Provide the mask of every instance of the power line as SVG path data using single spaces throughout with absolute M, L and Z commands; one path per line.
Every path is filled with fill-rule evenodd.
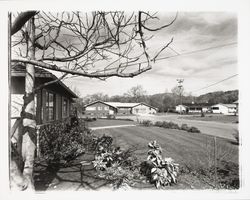
M 156 60 L 161 60 L 170 58 L 180 56 L 192 54 L 205 51 L 215 49 L 224 47 L 234 45 L 238 43 L 236 42 L 231 42 L 233 43 L 229 43 L 221 45 L 210 47 L 202 49 L 192 51 L 188 52 L 185 52 L 180 54 L 169 56 L 159 58 Z
M 202 49 L 200 49 L 192 51 L 181 53 L 179 53 L 173 49 L 169 47 L 172 51 L 175 51 L 176 55 L 167 56 L 158 58 L 154 60 L 150 60 L 155 62 L 157 61 L 171 58 L 186 55 L 197 53 L 210 50 L 220 48 L 222 48 L 227 46 L 231 46 L 237 44 L 237 42 L 232 42 L 230 43 L 224 44 L 215 46 Z M 124 68 L 128 67 L 142 64 L 147 63 L 149 62 L 147 61 L 143 61 L 141 62 L 129 64 L 125 66 L 120 67 L 120 68 Z M 103 71 L 108 71 L 112 70 L 117 69 L 117 67 L 113 67 L 111 68 L 106 69 Z
M 218 84 L 225 81 L 230 79 L 238 75 L 239 74 L 234 74 L 236 75 L 233 75 L 222 80 L 212 84 L 199 89 L 192 91 L 190 92 L 196 92 L 210 87 Z
M 157 61 L 171 58 L 175 57 L 179 57 L 180 56 L 192 54 L 196 53 L 210 50 L 220 48 L 222 48 L 227 46 L 231 46 L 237 44 L 237 42 L 231 42 L 233 43 L 229 43 L 215 46 L 202 49 L 200 49 L 192 51 L 181 53 L 175 52 L 178 54 L 174 55 L 168 56 L 157 58 L 159 59 L 151 60 L 152 61 Z M 132 66 L 140 64 L 147 63 L 147 61 L 145 61 L 143 62 L 130 64 L 125 67 L 129 66 Z M 172 51 L 172 48 L 171 49 Z

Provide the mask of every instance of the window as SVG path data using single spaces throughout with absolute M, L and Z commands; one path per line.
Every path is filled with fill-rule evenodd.
M 212 107 L 212 110 L 219 110 L 219 107 Z
M 102 107 L 100 106 L 99 105 L 97 109 L 99 110 L 102 110 Z
M 67 117 L 68 115 L 68 102 L 66 98 L 63 98 L 62 107 L 62 117 Z
M 105 105 L 104 110 L 109 110 L 109 108 L 110 107 L 106 106 Z
M 96 110 L 96 107 L 92 106 L 94 107 L 90 106 L 88 107 L 86 107 L 86 111 L 92 111 Z
M 55 119 L 55 94 L 54 94 L 50 92 L 46 91 L 46 98 L 45 107 L 46 117 L 46 121 L 51 121 Z

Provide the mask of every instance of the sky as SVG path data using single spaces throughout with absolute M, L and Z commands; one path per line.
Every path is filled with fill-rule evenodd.
M 101 92 L 110 96 L 115 95 L 121 95 L 128 91 L 131 87 L 138 85 L 142 85 L 149 95 L 159 93 L 170 92 L 173 87 L 177 85 L 177 78 L 184 78 L 183 86 L 186 92 L 196 96 L 210 92 L 221 90 L 224 91 L 238 89 L 238 75 L 232 78 L 202 90 L 200 89 L 225 79 L 238 73 L 237 60 L 237 13 L 231 12 L 179 12 L 176 20 L 171 26 L 156 33 L 152 39 L 148 43 L 149 52 L 154 53 L 170 41 L 173 36 L 173 43 L 159 57 L 161 58 L 170 57 L 165 59 L 159 60 L 153 63 L 151 70 L 133 78 L 124 78 L 112 77 L 104 81 L 82 77 L 78 77 L 65 80 L 65 83 L 71 88 L 75 88 L 80 92 L 82 97 L 87 95 Z M 158 13 L 159 19 L 147 25 L 151 27 L 166 24 L 172 20 L 176 13 Z

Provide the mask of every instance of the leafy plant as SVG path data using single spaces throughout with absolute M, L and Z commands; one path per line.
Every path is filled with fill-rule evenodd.
M 179 128 L 178 124 L 172 122 L 162 121 L 164 122 L 158 121 L 153 125 L 160 127 L 172 129 L 180 129 L 180 126 Z
M 41 128 L 40 132 L 40 136 L 39 140 L 41 155 L 45 160 L 48 164 L 52 164 L 63 162 L 63 163 L 67 163 L 74 159 L 85 151 L 82 140 L 82 135 L 85 130 L 81 130 L 79 126 L 71 126 L 64 122 L 54 122 L 56 123 L 46 125 Z
M 189 132 L 196 133 L 200 133 L 200 131 L 197 127 L 193 127 L 193 126 L 189 128 L 188 131 Z
M 135 164 L 137 159 L 136 157 L 132 155 L 132 150 L 130 149 L 125 150 L 121 150 L 120 147 L 116 147 L 112 145 L 113 139 L 109 136 L 103 135 L 103 136 L 97 139 L 96 142 L 96 154 L 94 162 L 93 160 L 92 162 L 100 177 L 104 178 L 111 181 L 113 186 L 115 189 L 123 187 L 129 187 L 133 185 L 134 183 L 134 178 L 140 173 L 136 173 L 136 169 Z
M 140 124 L 147 127 L 153 125 L 153 123 L 149 120 L 143 120 L 139 122 L 141 123 Z
M 148 178 L 151 183 L 155 184 L 156 188 L 160 188 L 162 186 L 170 185 L 173 183 L 177 183 L 177 176 L 179 169 L 179 164 L 175 163 L 173 159 L 171 158 L 167 158 L 163 159 L 161 153 L 162 155 L 162 149 L 156 141 L 153 141 L 148 144 L 149 149 L 148 154 L 147 161 L 142 162 L 140 172 Z

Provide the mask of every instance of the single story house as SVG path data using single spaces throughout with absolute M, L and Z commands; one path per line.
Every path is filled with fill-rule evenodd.
M 122 115 L 141 114 L 154 114 L 156 113 L 158 109 L 147 104 L 143 103 L 127 103 L 115 102 L 111 102 L 95 101 L 84 106 L 84 114 L 88 116 L 89 115 L 97 117 L 106 117 L 109 115 Z
M 35 94 L 36 120 L 37 125 L 48 123 L 58 120 L 66 119 L 70 116 L 71 108 L 74 98 L 77 98 L 77 95 L 66 86 L 63 82 L 59 80 L 53 83 L 41 88 L 37 90 Z M 23 98 L 25 91 L 25 75 L 26 71 L 25 66 L 21 64 L 11 66 L 11 71 L 11 117 L 12 125 L 16 119 L 20 118 L 20 115 L 23 103 Z M 35 88 L 36 88 L 44 84 L 57 79 L 57 77 L 48 71 L 40 68 L 35 67 Z
M 211 111 L 211 105 L 207 104 L 196 104 L 192 103 L 194 104 L 186 104 L 184 105 L 188 107 L 187 112 L 190 113 L 199 113 L 203 112 L 205 113 Z
M 179 113 L 186 113 L 188 111 L 188 107 L 184 105 L 178 105 L 175 107 L 175 111 Z
M 156 114 L 158 110 L 158 109 L 152 106 L 145 103 L 140 103 L 132 107 L 132 111 L 131 109 L 132 114 Z
M 211 106 L 212 112 L 215 113 L 221 114 L 230 115 L 236 114 L 237 110 L 237 108 L 236 104 L 224 104 L 221 103 Z
M 88 116 L 89 115 L 97 117 L 105 117 L 109 115 L 113 115 L 117 113 L 117 107 L 114 106 L 105 102 L 101 101 L 98 100 L 90 103 L 84 106 L 84 114 Z
M 117 109 L 115 114 L 120 115 L 128 115 L 132 114 L 131 109 L 135 106 L 139 104 L 137 103 L 129 103 L 113 102 L 104 102 L 116 108 Z

